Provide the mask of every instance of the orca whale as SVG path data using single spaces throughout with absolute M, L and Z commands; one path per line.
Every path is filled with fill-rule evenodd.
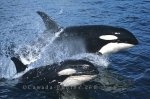
M 91 53 L 98 53 L 103 54 L 114 53 L 122 50 L 127 49 L 134 46 L 138 44 L 138 41 L 133 34 L 129 31 L 123 28 L 110 26 L 102 25 L 90 25 L 76 26 L 72 26 L 64 28 L 59 26 L 55 21 L 46 14 L 43 12 L 37 11 L 37 12 L 41 17 L 44 23 L 45 23 L 46 29 L 51 31 L 51 33 L 55 33 L 56 32 L 61 31 L 62 28 L 64 30 L 62 31 L 54 42 L 61 43 L 64 41 L 70 42 L 70 41 L 74 40 L 75 42 L 79 40 L 81 40 L 84 45 L 86 52 Z
M 81 85 L 86 82 L 90 81 L 91 80 L 97 76 L 99 72 L 97 68 L 91 63 L 85 60 L 66 60 L 59 63 L 55 63 L 51 65 L 43 66 L 36 68 L 30 70 L 25 73 L 19 78 L 20 84 L 25 85 L 50 85 L 48 86 L 59 85 L 65 87 L 69 87 Z M 18 58 L 12 57 L 11 59 L 14 63 L 16 67 L 17 73 L 20 73 L 24 71 L 27 67 L 27 65 L 24 65 Z

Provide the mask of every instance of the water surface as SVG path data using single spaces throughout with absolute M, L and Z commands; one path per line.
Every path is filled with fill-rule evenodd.
M 42 34 L 45 29 L 44 25 L 41 19 L 37 14 L 36 11 L 42 11 L 46 13 L 52 17 L 59 25 L 63 27 L 77 25 L 91 25 L 95 24 L 108 25 L 116 26 L 125 28 L 132 32 L 136 37 L 139 41 L 139 45 L 130 49 L 127 51 L 122 52 L 108 56 L 109 60 L 105 59 L 101 60 L 100 65 L 109 65 L 109 67 L 112 72 L 125 77 L 132 80 L 134 84 L 132 87 L 124 91 L 115 92 L 100 90 L 95 90 L 81 91 L 82 95 L 78 98 L 83 99 L 98 99 L 102 98 L 113 99 L 147 99 L 150 95 L 150 43 L 150 34 L 149 36 L 150 28 L 150 1 L 148 0 L 101 0 L 41 0 L 1 0 L 0 3 L 0 77 L 8 78 L 12 76 L 16 72 L 13 64 L 7 56 L 10 56 L 14 54 L 14 50 L 31 44 L 38 36 Z M 39 98 L 59 98 L 54 95 L 49 93 L 35 91 L 23 91 L 14 87 L 12 82 L 2 80 L 0 83 L 0 99 L 10 98 L 14 99 Z M 44 65 L 50 63 L 52 63 L 56 61 L 60 61 L 69 57 L 68 53 L 60 53 L 46 54 L 49 52 L 47 48 L 44 48 L 43 54 L 41 55 L 42 59 L 31 65 L 32 67 Z M 95 56 L 92 59 L 99 63 L 97 56 Z M 74 97 L 78 97 L 75 93 Z

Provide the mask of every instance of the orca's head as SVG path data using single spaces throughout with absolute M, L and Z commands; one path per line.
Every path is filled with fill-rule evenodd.
M 102 31 L 106 33 L 101 33 L 103 34 L 99 35 L 99 42 L 101 43 L 101 47 L 99 51 L 100 53 L 105 54 L 113 53 L 123 50 L 127 49 L 134 46 L 138 44 L 138 41 L 132 33 L 125 29 L 121 28 L 112 28 L 110 32 L 109 29 L 105 31 Z
M 61 67 L 58 72 L 58 74 L 57 72 L 59 78 L 62 78 L 60 82 L 60 85 L 66 87 L 73 86 L 77 86 L 82 84 L 91 80 L 97 76 L 99 72 L 97 68 L 91 63 L 87 61 L 83 60 L 69 60 L 65 61 L 61 63 Z

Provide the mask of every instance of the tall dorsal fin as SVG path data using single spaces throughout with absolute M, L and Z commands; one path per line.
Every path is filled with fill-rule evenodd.
M 41 17 L 44 23 L 47 30 L 51 30 L 53 33 L 54 31 L 54 33 L 59 31 L 59 27 L 55 21 L 51 19 L 48 15 L 43 12 L 39 11 L 36 12 L 41 16 Z
M 17 73 L 19 73 L 23 71 L 27 68 L 27 65 L 24 65 L 18 58 L 14 57 L 11 58 L 11 59 L 14 63 L 16 67 Z

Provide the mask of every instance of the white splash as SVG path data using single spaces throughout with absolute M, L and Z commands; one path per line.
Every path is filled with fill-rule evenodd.
M 70 58 L 73 59 L 84 59 L 90 61 L 92 63 L 98 65 L 96 66 L 100 66 L 106 68 L 109 66 L 109 61 L 108 56 L 104 55 L 100 55 L 89 53 L 83 53 L 81 54 L 75 55 Z
M 63 32 L 63 29 L 61 29 L 61 30 L 55 33 L 49 33 L 49 31 L 46 31 L 42 34 L 44 35 L 39 36 L 39 38 L 38 38 L 32 42 L 32 43 L 28 45 L 20 46 L 21 47 L 17 50 L 16 51 L 15 53 L 19 53 L 19 56 L 22 62 L 27 65 L 28 64 L 32 63 L 33 62 L 34 62 L 40 58 L 41 53 L 45 51 L 45 49 L 48 45 L 52 44 L 55 39 Z
M 63 8 L 62 10 L 61 8 L 58 14 L 60 15 L 63 14 L 64 10 L 63 12 Z
M 8 58 L 4 56 L 1 56 L 0 59 L 0 78 L 4 78 L 8 79 L 17 72 L 16 71 L 16 70 L 14 65 L 12 61 Z

